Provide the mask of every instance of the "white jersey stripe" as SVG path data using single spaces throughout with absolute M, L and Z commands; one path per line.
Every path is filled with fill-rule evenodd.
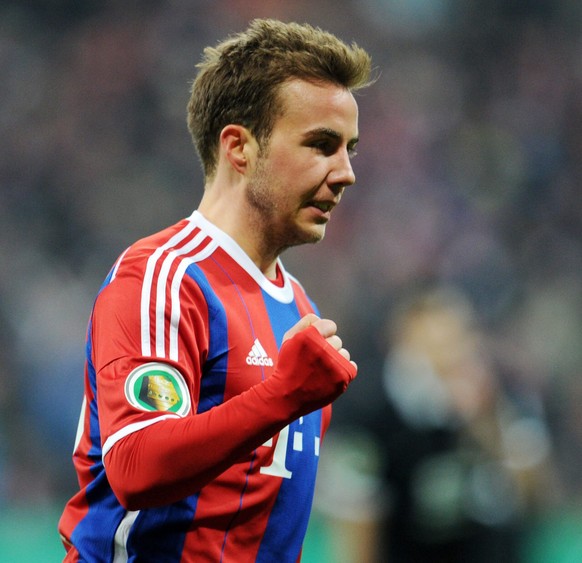
M 167 279 L 172 265 L 175 259 L 179 256 L 186 254 L 190 252 L 202 243 L 206 236 L 203 232 L 199 232 L 194 238 L 180 249 L 170 251 L 163 263 L 158 278 L 156 296 L 156 334 L 155 338 L 156 348 L 156 355 L 163 358 L 165 354 L 165 320 L 166 292 Z
M 121 255 L 117 261 L 117 262 L 114 267 L 111 277 L 111 282 L 116 278 L 117 272 L 122 261 L 129 248 L 127 248 Z
M 80 443 L 84 433 L 85 420 L 86 414 L 87 402 L 87 398 L 84 394 L 82 402 L 81 410 L 78 422 L 76 436 L 73 450 L 73 454 L 76 451 Z
M 127 540 L 128 540 L 131 528 L 141 511 L 127 511 L 120 523 L 114 537 L 114 556 L 113 563 L 127 563 L 128 557 Z
M 161 415 L 154 418 L 130 424 L 122 428 L 107 438 L 102 448 L 102 459 L 106 466 L 105 459 L 106 456 L 114 445 L 123 438 L 133 433 L 157 423 L 170 418 L 179 418 L 178 414 L 171 413 Z
M 218 246 L 217 241 L 211 241 L 208 245 L 193 257 L 185 258 L 181 261 L 172 279 L 170 292 L 171 304 L 170 330 L 169 339 L 169 358 L 174 361 L 178 361 L 178 330 L 180 318 L 180 288 L 182 280 L 186 270 L 191 264 L 204 259 L 212 254 Z
M 141 336 L 142 354 L 145 356 L 151 356 L 150 319 L 150 306 L 151 292 L 155 268 L 158 260 L 164 251 L 175 246 L 190 234 L 196 226 L 191 220 L 185 227 L 154 252 L 148 259 L 142 288 L 141 303 Z

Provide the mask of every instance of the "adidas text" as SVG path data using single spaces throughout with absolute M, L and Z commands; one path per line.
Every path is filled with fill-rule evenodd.
M 245 362 L 249 365 L 264 366 L 273 366 L 273 361 L 271 358 L 267 357 L 247 357 Z

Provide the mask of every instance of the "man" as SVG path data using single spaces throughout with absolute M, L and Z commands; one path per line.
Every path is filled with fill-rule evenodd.
M 88 330 L 85 393 L 74 457 L 81 490 L 68 502 L 58 527 L 67 550 L 66 561 L 232 561 L 298 561 L 311 507 L 320 443 L 330 419 L 331 403 L 346 390 L 357 371 L 331 320 L 321 318 L 297 281 L 285 271 L 278 255 L 289 246 L 319 241 L 344 189 L 356 180 L 350 163 L 358 138 L 357 105 L 351 92 L 370 83 L 370 58 L 360 47 L 345 45 L 332 35 L 306 25 L 256 19 L 248 30 L 206 50 L 188 105 L 188 124 L 205 172 L 205 191 L 197 211 L 172 227 L 130 246 L 115 263 L 98 295 Z

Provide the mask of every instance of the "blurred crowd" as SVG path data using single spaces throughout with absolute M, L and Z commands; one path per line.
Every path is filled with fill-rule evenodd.
M 582 6 L 573 0 L 318 0 L 147 0 L 137 3 L 90 0 L 1 0 L 0 5 L 0 281 L 0 504 L 61 502 L 75 487 L 70 457 L 80 408 L 85 328 L 94 296 L 113 261 L 130 243 L 191 213 L 202 192 L 202 174 L 184 122 L 189 87 L 203 48 L 244 27 L 253 17 L 273 17 L 315 24 L 369 50 L 380 77 L 374 86 L 359 94 L 361 139 L 354 165 L 358 185 L 348 189 L 321 245 L 290 250 L 283 258 L 288 269 L 300 279 L 326 316 L 335 319 L 361 371 L 351 389 L 337 404 L 317 508 L 352 526 L 373 521 L 371 532 L 394 561 L 410 561 L 434 547 L 435 561 L 453 561 L 445 550 L 475 538 L 493 548 L 490 531 L 503 528 L 503 553 L 510 553 L 528 523 L 554 511 L 582 507 L 582 329 Z

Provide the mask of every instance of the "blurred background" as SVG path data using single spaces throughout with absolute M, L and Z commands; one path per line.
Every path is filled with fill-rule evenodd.
M 326 317 L 334 318 L 361 371 L 347 394 L 338 401 L 324 456 L 303 561 L 348 563 L 387 562 L 492 562 L 556 563 L 582 561 L 582 189 L 582 4 L 574 0 L 164 0 L 121 2 L 100 0 L 4 0 L 0 1 L 0 425 L 0 558 L 4 561 L 59 561 L 63 555 L 55 527 L 63 504 L 77 487 L 70 460 L 81 402 L 85 328 L 95 294 L 114 260 L 130 243 L 191 213 L 202 194 L 202 175 L 184 122 L 189 86 L 204 47 L 245 28 L 254 16 L 312 23 L 370 51 L 379 74 L 378 83 L 359 94 L 361 139 L 354 165 L 359 183 L 348 190 L 321 245 L 290 250 L 283 258 L 289 271 L 299 277 Z

